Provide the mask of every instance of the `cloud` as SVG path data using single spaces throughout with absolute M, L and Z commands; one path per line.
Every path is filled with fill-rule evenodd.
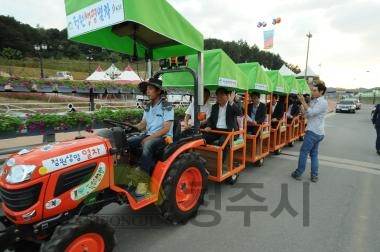
M 293 64 L 298 64 L 302 69 L 305 65 L 307 41 L 306 34 L 310 31 L 313 35 L 310 41 L 309 65 L 313 67 L 315 72 L 322 71 L 322 77 L 328 85 L 333 86 L 344 85 L 348 87 L 361 86 L 372 86 L 374 81 L 369 81 L 362 76 L 368 76 L 367 70 L 371 70 L 374 74 L 380 76 L 380 56 L 378 42 L 380 38 L 380 13 L 380 0 L 289 0 L 285 1 L 271 0 L 170 0 L 166 0 L 171 4 L 199 30 L 203 33 L 205 38 L 217 38 L 227 41 L 243 39 L 251 45 L 256 44 L 262 48 L 263 41 L 262 36 L 263 29 L 256 28 L 257 22 L 262 21 L 270 23 L 273 18 L 282 17 L 282 22 L 275 27 L 274 48 L 272 52 L 279 54 L 286 61 Z M 45 28 L 54 28 L 63 29 L 66 25 L 64 1 L 41 0 L 37 1 L 31 0 L 1 0 L 0 14 L 13 16 L 18 20 L 34 27 L 38 24 Z M 322 62 L 322 69 L 317 67 Z

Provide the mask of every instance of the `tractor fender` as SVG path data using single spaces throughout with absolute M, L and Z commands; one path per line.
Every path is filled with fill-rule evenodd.
M 181 146 L 175 151 L 164 161 L 158 161 L 155 167 L 153 172 L 152 177 L 153 180 L 156 185 L 161 185 L 166 175 L 172 164 L 177 158 L 179 156 L 184 153 L 185 153 L 194 148 L 202 145 L 206 145 L 204 139 L 201 138 L 194 141 L 189 142 Z

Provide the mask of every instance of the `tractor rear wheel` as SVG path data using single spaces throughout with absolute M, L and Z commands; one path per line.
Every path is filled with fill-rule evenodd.
M 91 252 L 104 251 L 108 252 L 112 251 L 115 245 L 116 241 L 114 233 L 115 233 L 114 229 L 102 218 L 93 216 L 77 216 L 64 224 L 57 226 L 50 240 L 47 241 L 42 244 L 40 250 L 42 252 L 50 252 L 57 251 L 58 248 L 63 251 L 67 252 L 86 251 Z
M 200 205 L 202 204 L 204 195 L 207 190 L 207 172 L 204 166 L 205 162 L 199 155 L 198 153 L 190 152 L 181 155 L 174 161 L 166 175 L 163 182 L 162 187 L 163 192 L 161 204 L 157 205 L 158 210 L 165 219 L 173 224 L 184 223 L 190 218 L 195 216 Z

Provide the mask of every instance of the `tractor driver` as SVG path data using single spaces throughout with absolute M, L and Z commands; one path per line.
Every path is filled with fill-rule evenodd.
M 164 95 L 164 91 L 162 87 L 162 81 L 151 77 L 148 81 L 144 81 L 139 84 L 139 88 L 142 93 L 148 97 L 150 101 L 144 110 L 143 117 L 139 123 L 134 126 L 141 130 L 146 130 L 146 133 L 139 135 L 130 137 L 127 141 L 132 152 L 142 146 L 142 153 L 139 159 L 139 169 L 140 169 L 150 176 L 155 165 L 155 159 L 154 155 L 155 151 L 166 144 L 166 138 L 168 137 L 173 138 L 173 131 L 174 111 L 171 103 L 167 102 L 163 97 Z M 135 193 L 136 196 L 142 196 L 146 194 L 148 189 L 148 181 L 138 183 Z

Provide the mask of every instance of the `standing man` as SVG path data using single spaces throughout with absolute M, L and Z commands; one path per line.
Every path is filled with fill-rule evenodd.
M 380 104 L 377 104 L 373 115 L 372 121 L 374 126 L 376 130 L 377 135 L 376 142 L 376 146 L 377 154 L 380 155 Z
M 134 126 L 141 130 L 146 130 L 146 133 L 126 139 L 132 152 L 142 146 L 142 153 L 139 159 L 139 168 L 146 173 L 148 178 L 152 174 L 152 170 L 155 165 L 155 159 L 154 154 L 156 149 L 158 149 L 165 144 L 165 137 L 173 137 L 173 131 L 174 111 L 171 103 L 165 101 L 162 97 L 164 93 L 162 86 L 162 81 L 151 77 L 150 80 L 139 83 L 139 88 L 142 93 L 147 95 L 150 101 L 145 108 L 141 122 Z M 147 193 L 148 185 L 148 181 L 140 181 L 134 194 L 137 196 L 143 196 Z
M 303 143 L 300 151 L 298 163 L 298 167 L 291 175 L 295 180 L 300 180 L 302 175 L 305 170 L 308 155 L 310 154 L 311 160 L 311 182 L 318 182 L 318 167 L 319 169 L 318 153 L 319 143 L 323 140 L 325 133 L 324 129 L 325 121 L 325 117 L 328 111 L 328 104 L 324 96 L 326 89 L 325 85 L 321 84 L 318 84 L 313 87 L 312 91 L 312 95 L 313 99 L 310 104 L 310 106 L 306 103 L 304 97 L 301 95 L 297 96 L 302 105 L 301 110 L 304 114 L 308 121 L 305 134 Z
M 219 87 L 216 91 L 216 97 L 217 103 L 212 106 L 211 115 L 207 121 L 207 126 L 205 129 L 206 133 L 204 134 L 204 138 L 207 144 L 212 144 L 217 139 L 217 145 L 221 146 L 224 142 L 227 136 L 226 134 L 220 134 L 209 132 L 210 130 L 231 131 L 235 130 L 239 130 L 237 122 L 237 116 L 242 116 L 242 111 L 240 106 L 235 100 L 236 95 L 235 90 L 228 94 L 227 88 Z M 224 151 L 224 157 L 229 146 L 227 145 Z

